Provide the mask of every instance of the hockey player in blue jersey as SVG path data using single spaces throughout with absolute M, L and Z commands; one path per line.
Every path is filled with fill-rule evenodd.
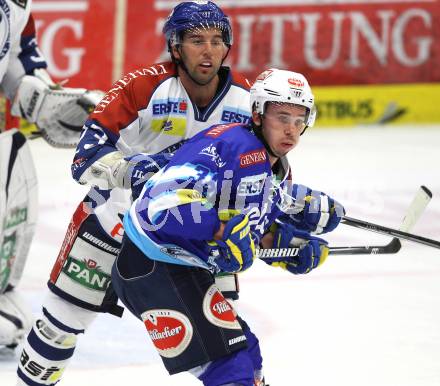
M 328 253 L 327 241 L 310 234 L 332 231 L 338 224 L 344 212 L 341 205 L 326 195 L 290 182 L 290 168 L 285 155 L 296 146 L 301 134 L 315 121 L 314 98 L 307 81 L 302 74 L 270 68 L 260 75 L 251 89 L 252 123 L 248 125 L 238 124 L 225 124 L 215 125 L 193 137 L 174 156 L 168 165 L 147 181 L 140 196 L 133 204 L 124 218 L 125 235 L 120 253 L 112 271 L 113 285 L 119 297 L 130 311 L 143 322 L 170 375 L 187 370 L 208 386 L 233 385 L 254 386 L 254 353 L 248 346 L 242 327 L 243 322 L 215 285 L 214 274 L 220 272 L 240 272 L 249 268 L 256 257 L 258 246 L 269 247 L 295 246 L 299 248 L 298 256 L 264 259 L 268 264 L 282 267 L 295 274 L 306 273 L 323 263 Z

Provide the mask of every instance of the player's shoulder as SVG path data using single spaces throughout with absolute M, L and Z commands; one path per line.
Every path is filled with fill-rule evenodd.
M 223 143 L 231 151 L 250 149 L 260 145 L 260 142 L 251 131 L 251 126 L 238 123 L 232 123 L 230 124 L 220 124 L 214 125 L 200 133 L 200 136 L 204 138 L 207 141 Z
M 1 34 L 3 34 L 3 29 L 5 29 L 4 34 L 6 32 L 14 37 L 22 35 L 28 21 L 30 17 L 31 6 L 30 1 L 8 0 L 2 0 L 0 3 L 0 15 L 3 15 L 0 19 L 1 25 L 6 22 L 5 26 L 0 28 Z M 4 50 L 2 57 L 8 50 L 6 46 L 2 49 Z M 3 20 L 4 17 L 7 20 Z M 9 35 L 7 37 L 9 41 Z M 10 29 L 10 31 L 6 30 Z
M 231 77 L 231 84 L 235 86 L 247 90 L 245 91 L 249 91 L 252 85 L 250 81 L 242 74 L 238 72 L 231 70 L 229 70 Z
M 137 91 L 149 91 L 155 88 L 167 79 L 177 77 L 177 69 L 175 64 L 171 62 L 164 62 L 162 63 L 157 63 L 136 69 L 129 72 L 117 82 L 118 86 L 124 87 L 130 84 Z
M 173 78 L 177 75 L 177 70 L 175 64 L 171 62 L 164 62 L 145 66 L 131 71 L 125 74 L 122 78 L 115 82 L 95 108 L 95 113 L 102 113 L 110 104 L 115 105 L 119 104 L 112 102 L 116 100 L 127 105 L 133 106 L 133 113 L 137 113 L 138 109 L 145 107 L 154 91 L 164 82 L 168 79 Z

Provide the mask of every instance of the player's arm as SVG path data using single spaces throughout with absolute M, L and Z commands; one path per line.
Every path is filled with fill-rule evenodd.
M 303 274 L 307 273 L 323 264 L 327 258 L 329 251 L 328 244 L 324 239 L 314 236 L 307 232 L 299 230 L 290 224 L 278 221 L 272 225 L 270 232 L 269 232 L 261 239 L 261 246 L 264 248 L 298 248 L 298 253 L 294 256 L 285 256 L 274 258 L 264 258 L 264 262 L 272 266 L 280 267 L 294 274 Z
M 219 255 L 216 262 L 221 270 L 229 272 L 235 272 L 243 270 L 249 267 L 255 257 L 255 245 L 251 235 L 248 217 L 244 214 L 236 213 L 226 215 L 219 212 L 215 205 L 219 202 L 221 193 L 222 177 L 225 170 L 233 170 L 228 147 L 223 143 L 210 140 L 187 144 L 183 151 L 177 153 L 165 170 L 153 177 L 148 183 L 141 202 L 149 222 L 154 226 L 159 226 L 162 234 L 168 235 L 170 239 L 176 236 L 205 241 L 218 249 Z M 212 150 L 215 147 L 216 157 L 211 157 L 202 151 L 208 147 Z M 222 167 L 217 166 L 222 162 Z M 189 159 L 188 154 L 192 155 Z
M 133 199 L 137 198 L 141 191 L 145 182 L 155 173 L 169 162 L 173 154 L 170 149 L 166 149 L 162 152 L 155 154 L 138 153 L 132 156 L 126 156 L 117 148 L 116 144 L 119 139 L 119 131 L 125 129 L 122 125 L 115 127 L 111 130 L 107 129 L 99 122 L 95 120 L 88 120 L 85 124 L 74 158 L 71 168 L 73 178 L 81 184 L 88 184 L 103 189 L 112 189 L 116 187 L 128 189 L 132 190 Z M 139 121 L 137 117 L 130 125 L 132 128 L 139 125 Z
M 31 13 L 24 29 L 20 35 L 15 36 L 11 36 L 11 44 L 9 60 L 9 65 L 1 83 L 2 91 L 9 100 L 13 101 L 21 82 L 26 75 L 31 76 L 35 74 L 47 74 L 46 70 L 47 64 L 38 47 L 36 39 L 36 34 L 34 20 Z M 47 75 L 40 75 L 45 76 L 50 77 Z
M 103 189 L 111 189 L 116 187 L 130 189 L 134 198 L 138 196 L 146 180 L 168 163 L 172 153 L 181 144 L 176 144 L 171 148 L 164 149 L 161 153 L 157 154 L 138 153 L 127 157 L 120 149 L 124 148 L 130 150 L 124 140 L 124 134 L 129 137 L 133 132 L 136 137 L 141 130 L 141 123 L 138 111 L 144 109 L 146 101 L 155 88 L 157 81 L 146 76 L 129 81 L 118 81 L 107 93 L 86 122 L 78 145 L 72 165 L 72 177 L 81 184 L 88 184 Z
M 176 153 L 166 169 L 155 175 L 147 182 L 145 190 L 142 194 L 142 201 L 145 215 L 149 223 L 159 228 L 162 233 L 171 237 L 178 236 L 196 240 L 212 240 L 220 227 L 220 220 L 215 207 L 218 193 L 217 187 L 219 182 L 219 170 L 213 161 L 205 155 L 200 154 L 201 150 L 210 144 L 193 143 L 191 140 L 181 151 Z
M 310 188 L 306 186 L 297 184 L 292 184 L 290 194 L 285 194 L 283 197 L 282 207 L 285 208 L 285 216 L 282 216 L 282 220 L 287 223 L 291 223 L 296 229 L 311 233 L 318 234 L 329 232 L 335 229 L 339 224 L 345 213 L 344 207 L 336 200 L 324 193 Z
M 107 128 L 101 122 L 96 119 L 89 118 L 85 123 L 79 142 L 76 148 L 75 155 L 71 167 L 72 177 L 81 184 L 87 184 L 98 187 L 102 189 L 111 189 L 118 186 L 119 175 L 124 162 L 124 156 L 122 152 L 118 150 L 116 144 L 119 139 L 119 131 L 123 128 L 116 124 L 115 127 Z M 110 120 L 113 115 L 110 111 L 104 112 Z

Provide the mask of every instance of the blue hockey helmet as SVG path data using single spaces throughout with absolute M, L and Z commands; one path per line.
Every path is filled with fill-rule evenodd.
M 216 28 L 222 31 L 223 41 L 227 46 L 231 46 L 233 41 L 231 25 L 229 19 L 217 5 L 211 1 L 198 0 L 194 1 L 183 2 L 177 5 L 168 17 L 163 27 L 163 31 L 169 46 L 180 44 L 183 32 L 193 29 L 202 28 Z

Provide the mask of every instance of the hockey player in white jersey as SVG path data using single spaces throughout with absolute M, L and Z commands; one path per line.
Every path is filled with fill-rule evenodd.
M 38 318 L 29 334 L 21 355 L 18 371 L 19 385 L 52 385 L 60 379 L 74 352 L 78 335 L 84 333 L 99 312 L 121 314 L 110 280 L 111 269 L 120 247 L 123 233 L 122 217 L 131 204 L 131 197 L 139 193 L 142 185 L 137 182 L 168 162 L 167 152 L 179 147 L 181 143 L 214 123 L 249 123 L 251 115 L 249 107 L 249 84 L 245 78 L 222 65 L 232 45 L 232 33 L 229 19 L 217 5 L 208 1 L 181 2 L 174 10 L 163 26 L 172 61 L 147 66 L 131 72 L 115 83 L 87 120 L 72 166 L 73 177 L 82 184 L 93 185 L 91 190 L 74 214 L 48 284 L 51 290 L 44 302 L 42 316 Z M 235 276 L 230 275 L 217 280 L 227 284 L 220 284 L 224 294 L 236 296 Z M 261 381 L 261 358 L 258 354 L 255 365 L 257 382 Z M 257 338 L 246 328 L 253 349 L 259 353 Z M 79 270 L 84 274 L 74 275 Z
M 12 114 L 24 118 L 31 123 L 35 123 L 43 136 L 51 145 L 61 147 L 75 146 L 79 140 L 79 134 L 83 124 L 90 111 L 103 95 L 99 92 L 89 92 L 84 89 L 63 88 L 53 82 L 45 69 L 47 65 L 37 46 L 34 22 L 30 10 L 32 1 L 14 0 L 0 0 L 0 83 L 2 95 L 12 103 Z M 0 127 L 0 348 L 8 347 L 14 348 L 29 329 L 33 319 L 29 309 L 15 288 L 20 280 L 26 261 L 36 222 L 38 193 L 34 164 L 24 135 L 16 129 L 5 131 L 5 127 Z

